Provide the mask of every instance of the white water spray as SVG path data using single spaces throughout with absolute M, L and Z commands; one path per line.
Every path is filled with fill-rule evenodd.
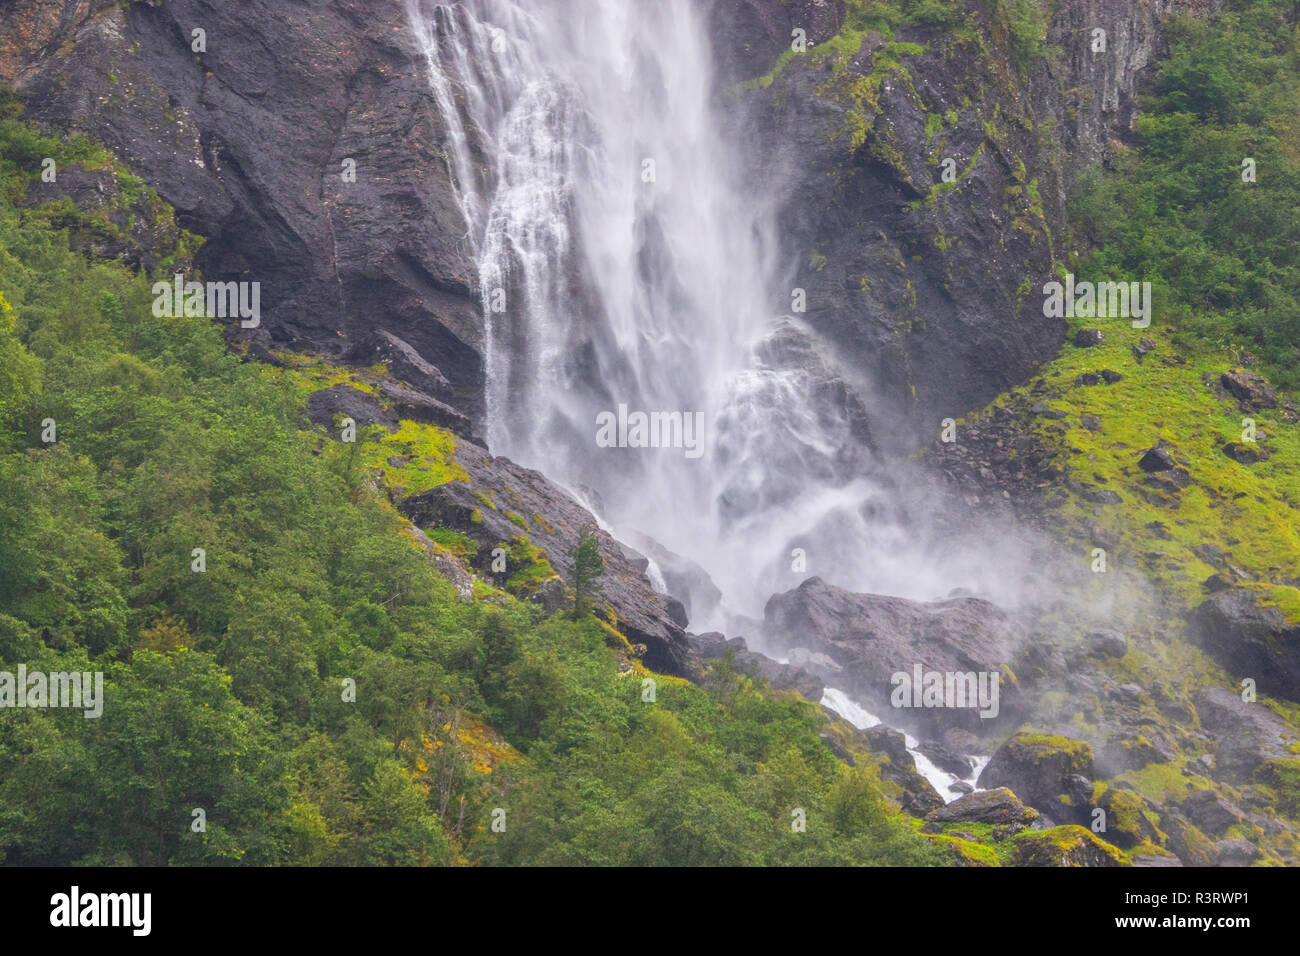
M 782 184 L 749 182 L 742 159 L 751 144 L 715 100 L 714 57 L 698 0 L 467 0 L 454 4 L 406 0 L 412 29 L 426 59 L 431 89 L 446 126 L 445 151 L 463 209 L 483 300 L 487 354 L 487 433 L 490 447 L 574 489 L 593 488 L 603 504 L 602 523 L 629 541 L 643 533 L 672 553 L 653 555 L 667 574 L 673 554 L 695 561 L 717 585 L 682 594 L 693 630 L 728 629 L 728 614 L 760 615 L 765 599 L 815 574 L 846 588 L 930 599 L 957 585 L 987 584 L 987 569 L 950 546 L 929 549 L 862 440 L 860 410 L 813 331 L 794 316 L 776 225 Z M 694 459 L 675 447 L 600 447 L 596 418 L 622 406 L 634 412 L 705 416 L 704 455 Z

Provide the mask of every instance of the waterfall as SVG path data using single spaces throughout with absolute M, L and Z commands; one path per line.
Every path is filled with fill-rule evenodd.
M 652 558 L 690 608 L 692 630 L 729 629 L 738 615 L 758 617 L 767 598 L 815 574 L 844 587 L 930 599 L 971 577 L 924 554 L 914 517 L 900 518 L 901 500 L 864 440 L 862 411 L 814 331 L 792 310 L 792 256 L 778 242 L 782 183 L 755 181 L 746 154 L 760 147 L 717 95 L 709 33 L 699 0 L 468 0 L 453 4 L 407 0 L 408 15 L 446 131 L 444 150 L 467 225 L 467 242 L 479 274 L 487 349 L 486 430 L 491 450 L 542 471 L 594 506 L 604 526 Z M 636 413 L 653 414 L 670 426 L 703 421 L 700 447 L 604 447 L 597 422 L 619 421 L 605 433 L 636 442 L 631 423 Z

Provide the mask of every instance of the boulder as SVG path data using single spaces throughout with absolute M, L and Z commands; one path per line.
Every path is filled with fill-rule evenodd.
M 1085 802 L 1092 788 L 1087 786 L 1087 794 L 1068 795 L 1071 790 L 1083 790 L 1078 780 L 1087 781 L 1093 770 L 1093 754 L 1089 743 L 1058 735 L 1045 735 L 1020 732 L 1016 734 L 998 748 L 980 775 L 978 785 L 983 788 L 1008 787 L 1029 805 L 1057 820 L 1086 819 L 1086 806 L 1076 797 L 1081 796 Z
M 1228 442 L 1221 447 L 1224 454 L 1238 463 L 1248 465 L 1255 464 L 1264 458 L 1265 454 L 1256 443 Z
M 1260 850 L 1247 840 L 1242 838 L 1233 838 L 1218 841 L 1213 845 L 1216 852 L 1219 866 L 1248 866 L 1260 857 Z
M 438 368 L 423 358 L 414 347 L 388 330 L 379 328 L 354 346 L 347 357 L 352 364 L 362 366 L 384 365 L 391 377 L 443 402 L 453 401 L 452 385 Z
M 1149 473 L 1163 471 L 1176 467 L 1176 462 L 1167 447 L 1156 446 L 1147 450 L 1137 464 L 1142 470 Z
M 852 593 L 812 577 L 797 588 L 771 597 L 764 610 L 764 632 L 774 646 L 798 645 L 831 658 L 838 667 L 832 672 L 810 661 L 804 666 L 848 692 L 872 712 L 890 714 L 890 723 L 910 727 L 923 739 L 941 738 L 945 730 L 958 725 L 979 735 L 1018 706 L 1018 691 L 998 670 L 1009 661 L 1024 636 L 1016 619 L 992 603 L 976 597 L 960 597 L 932 602 L 920 602 L 894 597 Z M 986 692 L 998 687 L 998 717 L 981 718 L 976 702 L 968 701 L 969 706 L 914 707 L 911 694 L 895 698 L 895 686 L 914 681 L 917 668 L 924 674 L 984 674 Z
M 1124 656 L 1128 649 L 1128 639 L 1122 632 L 1111 629 L 1101 629 L 1084 634 L 1083 640 L 1089 654 L 1101 657 L 1119 658 Z
M 1176 809 L 1167 809 L 1161 815 L 1160 822 L 1161 828 L 1166 834 L 1166 845 L 1186 866 L 1205 867 L 1215 865 L 1217 859 L 1213 844 L 1200 830 Z
M 1067 825 L 1041 831 L 1033 830 L 1022 832 L 1014 838 L 1013 862 L 1019 866 L 1088 867 L 1119 867 L 1123 862 L 1120 852 L 1081 826 Z
M 1100 345 L 1104 340 L 1104 335 L 1100 329 L 1092 328 L 1079 330 L 1074 336 L 1072 340 L 1075 347 L 1082 348 L 1094 347 Z
M 1222 836 L 1230 826 L 1243 822 L 1243 813 L 1240 809 L 1224 800 L 1213 789 L 1198 790 L 1182 802 L 1179 807 L 1185 817 L 1204 833 L 1213 836 Z
M 1214 773 L 1236 782 L 1244 782 L 1265 762 L 1295 756 L 1290 748 L 1300 741 L 1300 733 L 1259 702 L 1244 702 L 1238 693 L 1217 686 L 1198 690 L 1192 698 L 1203 727 L 1218 741 L 1214 764 Z
M 1024 805 L 1011 790 L 1004 788 L 967 793 L 950 803 L 927 814 L 926 820 L 941 823 L 967 822 L 1000 825 L 1016 825 L 1027 826 L 1039 816 L 1036 811 Z
M 964 778 L 970 775 L 974 765 L 971 759 L 963 754 L 953 750 L 942 743 L 937 741 L 926 741 L 920 743 L 916 749 L 944 772 L 953 774 L 960 778 Z
M 1277 408 L 1277 393 L 1261 376 L 1250 370 L 1240 368 L 1221 374 L 1220 383 L 1226 391 L 1245 405 L 1255 408 Z
M 1243 588 L 1230 588 L 1212 594 L 1192 613 L 1190 633 L 1194 640 L 1235 675 L 1253 678 L 1258 688 L 1266 693 L 1300 701 L 1300 623 L 1288 621 L 1279 608 L 1262 602 L 1259 592 Z
M 1122 849 L 1130 849 L 1144 842 L 1158 843 L 1163 842 L 1164 836 L 1148 819 L 1146 812 L 1154 812 L 1157 808 L 1134 791 L 1112 786 L 1106 789 L 1095 802 L 1095 806 L 1105 811 L 1105 830 L 1099 835 Z M 1091 819 L 1091 810 L 1087 814 Z
M 899 786 L 902 791 L 900 803 L 903 810 L 914 816 L 923 817 L 930 812 L 944 806 L 944 800 L 927 780 L 916 771 L 914 758 L 906 746 L 905 735 L 882 724 L 859 731 L 873 753 L 886 758 L 880 768 L 881 778 Z

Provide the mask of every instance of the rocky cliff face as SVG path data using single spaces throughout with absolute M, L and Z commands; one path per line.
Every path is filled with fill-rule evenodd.
M 1215 1 L 1074 0 L 1055 4 L 1034 44 L 1012 36 L 1002 5 L 976 0 L 954 5 L 969 14 L 964 30 L 901 24 L 890 41 L 841 0 L 733 0 L 714 9 L 719 35 L 731 38 L 719 61 L 738 105 L 736 136 L 754 136 L 755 181 L 792 184 L 784 206 L 783 227 L 796 267 L 789 285 L 806 290 L 810 324 L 836 346 L 846 378 L 884 401 L 875 419 L 925 423 L 981 405 L 1055 354 L 1064 334 L 1064 322 L 1043 318 L 1040 289 L 1063 254 L 1067 175 L 1103 158 L 1131 132 L 1137 95 L 1166 42 L 1161 19 L 1169 12 L 1207 13 L 1221 4 Z M 806 32 L 807 51 L 790 56 L 791 34 L 796 28 Z M 1092 50 L 1096 29 L 1106 31 L 1106 51 Z
M 57 130 L 81 130 L 102 141 L 176 208 L 181 224 L 208 239 L 196 262 L 207 279 L 246 279 L 262 282 L 263 338 L 339 356 L 380 329 L 399 335 L 446 376 L 462 408 L 476 413 L 482 382 L 481 334 L 472 264 L 457 251 L 464 227 L 440 149 L 444 133 L 408 36 L 402 4 L 375 0 L 342 0 L 325 4 L 191 0 L 121 3 L 116 0 L 19 0 L 0 8 L 0 79 L 23 95 L 29 116 Z M 195 30 L 202 30 L 205 52 L 195 52 Z M 355 181 L 344 174 L 355 162 Z
M 1171 11 L 1209 12 L 1221 0 L 1072 0 L 1055 4 L 1042 56 L 1020 71 L 998 4 L 968 0 L 972 29 L 960 35 L 903 25 L 893 41 L 855 26 L 857 4 L 836 0 L 717 0 L 709 7 L 720 77 L 755 143 L 757 182 L 791 181 L 783 224 L 794 269 L 790 284 L 808 293 L 807 319 L 838 350 L 845 379 L 886 400 L 876 416 L 958 414 L 1019 381 L 1058 347 L 1064 325 L 1043 318 L 1035 291 L 1047 279 L 1063 233 L 1063 171 L 1099 159 L 1131 126 L 1136 95 L 1163 43 L 1160 17 Z M 0 11 L 0 79 L 22 93 L 31 116 L 59 130 L 83 130 L 106 143 L 178 210 L 181 224 L 207 238 L 196 262 L 208 278 L 261 281 L 264 325 L 255 336 L 360 361 L 380 330 L 399 336 L 448 381 L 454 403 L 477 423 L 482 411 L 483 347 L 473 263 L 462 253 L 464 229 L 441 148 L 445 135 L 399 2 L 352 0 L 316 5 L 206 0 L 16 0 Z M 806 31 L 810 52 L 783 60 L 795 28 Z M 1094 27 L 1108 30 L 1108 53 L 1088 52 Z M 841 65 L 817 52 L 828 44 L 846 54 Z M 942 182 L 943 160 L 953 160 L 955 182 Z M 195 30 L 203 31 L 204 52 L 195 52 Z M 355 182 L 344 177 L 348 160 L 355 161 Z

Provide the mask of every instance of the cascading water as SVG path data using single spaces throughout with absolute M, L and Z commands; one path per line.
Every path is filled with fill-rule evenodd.
M 717 584 L 687 593 L 693 630 L 726 629 L 736 615 L 757 616 L 768 596 L 816 573 L 845 587 L 928 598 L 934 580 L 956 582 L 965 568 L 916 573 L 934 555 L 923 555 L 914 526 L 897 519 L 899 495 L 879 473 L 843 387 L 806 324 L 782 313 L 791 296 L 777 235 L 778 184 L 748 182 L 741 158 L 747 144 L 727 130 L 714 99 L 713 58 L 699 0 L 532 0 L 467 0 L 454 4 L 406 0 L 412 29 L 427 60 L 430 85 L 447 130 L 444 148 L 463 211 L 480 282 L 487 341 L 487 434 L 492 451 L 537 468 L 585 498 L 606 528 L 653 556 L 684 556 Z M 685 425 L 699 413 L 704 424 L 701 447 L 606 447 L 597 442 L 599 415 L 679 412 Z M 865 711 L 836 690 L 824 702 L 861 726 Z M 949 778 L 916 753 L 946 799 Z M 816 571 L 792 566 L 792 549 L 802 547 Z
M 607 526 L 635 541 L 637 531 L 703 567 L 722 591 L 720 608 L 694 602 L 692 627 L 723 627 L 727 610 L 756 615 L 769 594 L 797 585 L 790 554 L 799 544 L 817 555 L 823 576 L 862 586 L 848 574 L 865 552 L 890 553 L 905 539 L 899 528 L 866 523 L 862 506 L 879 493 L 869 481 L 870 459 L 845 410 L 818 393 L 824 369 L 803 324 L 783 316 L 775 222 L 779 189 L 746 182 L 738 155 L 744 144 L 726 138 L 713 101 L 712 55 L 698 0 L 590 0 L 581 4 L 485 0 L 446 5 L 407 0 L 411 23 L 427 57 L 430 83 L 448 130 L 446 149 L 476 257 L 487 325 L 487 433 L 491 447 L 576 489 L 595 489 Z M 701 449 L 598 447 L 597 415 L 634 412 L 703 415 Z M 902 576 L 870 582 L 883 589 L 908 583 Z

